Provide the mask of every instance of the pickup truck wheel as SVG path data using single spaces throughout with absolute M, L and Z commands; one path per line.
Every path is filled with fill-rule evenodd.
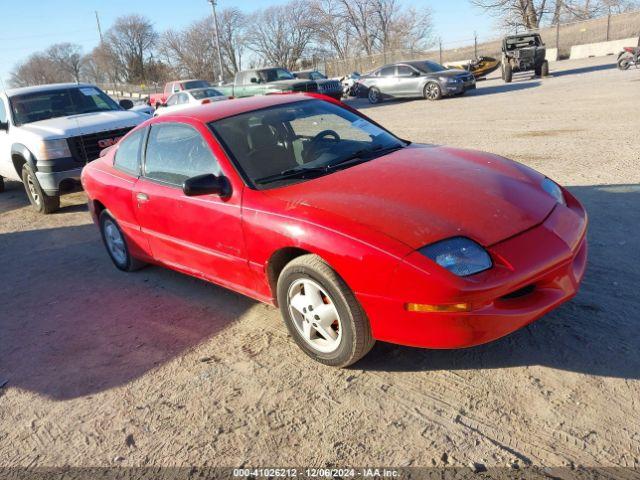
M 129 272 L 137 270 L 145 266 L 145 263 L 131 256 L 124 234 L 116 221 L 108 210 L 103 210 L 100 215 L 99 222 L 101 235 L 107 251 L 111 259 L 116 267 L 123 271 Z
M 49 196 L 43 191 L 33 170 L 29 164 L 24 164 L 22 171 L 22 180 L 29 200 L 33 207 L 39 212 L 45 214 L 49 214 L 57 211 L 60 207 L 60 196 Z
M 344 367 L 351 365 L 367 354 L 374 344 L 368 319 L 352 292 L 346 284 L 329 265 L 316 255 L 304 255 L 293 260 L 284 268 L 278 279 L 277 290 L 278 303 L 287 328 L 297 344 L 308 356 L 321 363 L 329 366 Z
M 5 188 L 4 179 L 3 177 L 0 177 L 0 193 L 4 192 Z

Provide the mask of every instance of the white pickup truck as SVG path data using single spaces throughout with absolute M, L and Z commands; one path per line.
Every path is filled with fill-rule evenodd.
M 150 117 L 140 112 L 126 111 L 134 105 L 128 99 L 117 103 L 95 86 L 87 84 L 56 84 L 0 91 L 0 193 L 4 188 L 4 179 L 21 181 L 25 186 L 26 193 L 32 205 L 41 213 L 52 213 L 60 207 L 60 191 L 78 182 L 83 166 L 99 157 L 100 151 L 114 144 L 131 129 Z

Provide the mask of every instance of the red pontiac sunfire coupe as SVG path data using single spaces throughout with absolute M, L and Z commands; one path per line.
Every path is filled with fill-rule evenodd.
M 316 94 L 292 94 L 255 97 L 199 107 L 146 121 L 83 170 L 82 178 L 94 220 L 98 224 L 109 255 L 118 269 L 130 272 L 149 261 L 213 282 L 279 308 L 291 335 L 306 354 L 327 365 L 348 366 L 366 354 L 376 340 L 430 348 L 460 348 L 486 343 L 523 327 L 575 295 L 586 267 L 586 211 L 568 191 L 532 169 L 495 155 L 404 141 L 350 107 Z

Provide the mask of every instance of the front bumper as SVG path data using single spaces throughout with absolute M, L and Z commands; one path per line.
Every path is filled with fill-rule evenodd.
M 48 196 L 55 196 L 59 194 L 60 190 L 60 186 L 62 182 L 71 180 L 75 181 L 79 181 L 82 170 L 82 167 L 69 170 L 56 172 L 46 172 L 38 171 L 35 173 L 38 181 L 41 187 Z
M 473 81 L 465 82 L 461 83 L 453 84 L 446 83 L 443 88 L 445 92 L 449 95 L 455 95 L 465 93 L 466 91 L 476 89 L 476 83 L 474 79 Z
M 489 247 L 495 266 L 488 271 L 469 277 L 468 287 L 448 294 L 448 298 L 439 298 L 437 304 L 467 302 L 472 304 L 472 311 L 461 313 L 428 313 L 408 312 L 405 308 L 406 302 L 432 303 L 428 287 L 422 286 L 422 298 L 420 298 L 420 287 L 413 287 L 414 282 L 403 284 L 401 268 L 393 280 L 397 290 L 413 291 L 409 295 L 388 297 L 356 294 L 369 318 L 374 338 L 403 345 L 442 349 L 470 347 L 498 339 L 527 325 L 575 296 L 586 269 L 587 250 L 586 231 L 586 216 L 576 200 L 574 210 L 559 206 L 549 215 L 544 223 L 521 234 Z

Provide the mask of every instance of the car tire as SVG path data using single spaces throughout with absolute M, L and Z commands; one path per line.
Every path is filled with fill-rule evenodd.
M 351 290 L 333 269 L 317 255 L 304 255 L 296 258 L 286 265 L 278 278 L 277 289 L 278 304 L 283 318 L 290 334 L 298 345 L 309 357 L 327 366 L 346 367 L 356 362 L 368 353 L 375 343 L 367 317 Z
M 125 236 L 117 222 L 108 210 L 103 210 L 99 217 L 99 225 L 101 234 L 106 250 L 115 266 L 120 270 L 127 272 L 131 272 L 139 269 L 145 266 L 145 263 L 131 256 L 129 248 Z
M 439 84 L 435 82 L 430 82 L 425 85 L 423 91 L 423 95 L 425 99 L 432 101 L 436 101 L 442 99 L 442 90 Z
M 5 188 L 4 178 L 2 177 L 0 177 L 0 193 L 4 192 Z
M 23 167 L 21 176 L 26 193 L 31 204 L 39 213 L 46 214 L 50 214 L 60 209 L 60 195 L 52 196 L 46 195 L 40 185 L 36 175 L 32 168 L 29 164 L 25 164 Z
M 512 82 L 513 72 L 510 63 L 505 63 L 503 69 L 503 79 L 505 83 L 510 83 Z
M 549 75 L 549 64 L 547 60 L 545 60 L 542 65 L 541 68 L 541 77 L 548 77 Z
M 367 97 L 370 103 L 373 104 L 377 104 L 382 102 L 382 94 L 381 92 L 378 88 L 374 87 L 369 88 L 369 89 L 367 93 Z

